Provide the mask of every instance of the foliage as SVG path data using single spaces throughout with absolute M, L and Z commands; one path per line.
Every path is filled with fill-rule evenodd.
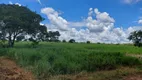
M 61 42 L 65 43 L 68 41 L 64 40 Z
M 33 42 L 31 44 L 33 48 L 37 47 L 38 43 L 39 45 L 39 40 L 38 42 L 35 38 L 34 40 L 31 36 L 31 38 L 29 38 L 29 41 Z
M 70 39 L 69 42 L 70 43 L 75 43 L 75 40 L 74 39 Z
M 85 43 L 89 44 L 92 42 L 88 41 Z
M 56 32 L 52 31 L 49 31 L 48 33 L 49 41 L 52 42 L 59 42 L 59 40 L 58 40 L 60 35 L 59 31 L 54 31 Z
M 7 48 L 8 47 L 7 42 L 6 40 L 0 40 L 0 47 L 5 48 Z
M 42 20 L 43 22 L 43 18 L 40 15 L 35 13 L 36 12 L 33 12 L 29 9 L 27 7 L 15 5 L 5 4 L 0 4 L 0 16 L 1 14 L 0 19 L 0 39 L 3 40 L 3 39 L 8 40 L 8 43 L 9 47 L 13 47 L 14 45 L 14 41 L 15 43 L 16 37 L 19 41 L 19 37 L 17 36 L 29 35 L 36 38 L 37 36 L 37 35 L 46 33 L 47 31 L 46 27 L 44 26 L 42 26 L 39 24 Z
M 128 39 L 133 41 L 135 46 L 139 46 L 138 47 L 142 46 L 142 31 L 140 30 L 138 31 L 136 31 L 132 32 L 128 38 Z
M 21 41 L 25 39 L 25 36 L 24 36 L 20 35 L 22 36 L 17 36 L 16 40 L 17 42 Z
M 138 59 L 133 57 L 127 56 L 123 53 L 141 53 L 142 50 L 140 48 L 134 47 L 130 45 L 119 45 L 95 44 L 80 44 L 60 43 L 51 43 L 43 42 L 39 44 L 40 45 L 36 47 L 36 49 L 28 47 L 28 43 L 26 42 L 17 42 L 14 48 L 10 48 L 6 54 L 4 54 L 13 59 L 21 66 L 31 70 L 36 74 L 39 79 L 39 80 L 43 80 L 46 78 L 47 78 L 52 75 L 65 74 L 80 73 L 78 72 L 86 71 L 91 72 L 99 70 L 108 70 L 117 68 L 119 66 L 133 66 L 140 65 L 141 63 Z M 4 52 L 6 51 L 1 51 Z

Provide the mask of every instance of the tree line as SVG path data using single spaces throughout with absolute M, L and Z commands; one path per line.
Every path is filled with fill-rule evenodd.
M 47 27 L 44 25 L 40 25 L 40 21 L 41 22 L 45 19 L 40 16 L 40 15 L 35 12 L 31 11 L 31 10 L 24 6 L 13 5 L 9 4 L 0 4 L 0 41 L 1 45 L 5 45 L 7 41 L 8 48 L 9 47 L 13 47 L 15 43 L 15 41 L 31 41 L 35 44 L 38 44 L 38 42 L 43 41 L 56 42 L 60 42 L 59 38 L 60 36 L 60 35 L 59 31 L 47 31 Z M 136 31 L 132 32 L 128 38 L 129 40 L 133 41 L 134 45 L 139 47 L 142 46 L 142 31 L 140 30 L 141 31 Z M 74 39 L 70 39 L 69 42 L 71 43 L 75 43 L 75 41 Z M 65 40 L 61 41 L 64 42 L 68 42 Z M 85 43 L 90 43 L 90 41 L 88 41 Z

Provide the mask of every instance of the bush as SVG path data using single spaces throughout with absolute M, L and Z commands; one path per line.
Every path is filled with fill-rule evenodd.
M 36 48 L 38 46 L 39 42 L 40 41 L 33 41 L 31 44 L 33 48 Z
M 70 39 L 69 42 L 70 43 L 75 43 L 75 40 L 74 39 Z
M 8 49 L 7 48 L 4 48 L 0 49 L 0 56 L 4 56 L 7 55 L 8 51 Z
M 0 40 L 0 47 L 3 48 L 8 48 L 8 44 L 6 40 Z
M 64 43 L 66 43 L 66 40 L 61 41 Z
M 126 56 L 124 54 L 120 53 L 92 53 L 88 55 L 86 61 L 87 61 L 86 64 L 86 69 L 89 71 L 102 70 L 106 70 L 115 69 L 118 65 L 121 66 L 119 65 L 129 66 L 140 65 L 141 63 L 138 59 L 134 57 Z
M 88 41 L 85 43 L 89 44 L 92 42 Z

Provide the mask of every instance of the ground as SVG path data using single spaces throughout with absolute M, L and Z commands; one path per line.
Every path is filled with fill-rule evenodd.
M 18 66 L 17 66 L 15 62 L 7 58 L 1 57 L 0 60 L 0 80 L 36 80 L 32 77 L 34 76 L 29 72 L 26 71 Z
M 108 71 L 101 71 L 93 73 L 90 73 L 82 72 L 78 74 L 74 75 L 64 75 L 54 76 L 49 80 L 95 80 L 93 79 L 98 80 L 142 80 L 142 73 L 137 71 L 137 69 L 127 67 L 127 68 L 122 67 L 122 68 L 114 70 Z M 35 79 L 32 74 L 31 72 L 28 72 L 25 70 L 16 65 L 16 63 L 10 59 L 9 58 L 1 57 L 0 60 L 0 80 L 35 80 Z
M 126 80 L 142 80 L 142 75 L 138 74 L 134 74 L 136 75 L 130 75 L 123 79 Z
M 99 71 L 91 73 L 82 72 L 78 74 L 74 75 L 61 75 L 52 77 L 50 80 L 142 80 L 142 72 L 139 70 L 135 68 L 129 67 L 122 67 L 120 68 L 115 70 L 105 71 Z

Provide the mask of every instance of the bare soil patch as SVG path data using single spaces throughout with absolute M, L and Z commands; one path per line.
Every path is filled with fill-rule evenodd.
M 130 75 L 124 78 L 124 80 L 142 80 L 142 74 L 137 74 L 133 75 Z
M 142 80 L 142 72 L 134 68 L 124 67 L 114 70 L 106 71 L 99 71 L 91 73 L 83 72 L 82 72 L 78 74 L 72 75 L 64 75 L 54 76 L 49 80 Z
M 16 65 L 16 63 L 10 59 L 2 57 L 0 59 L 0 80 L 35 80 L 32 74 L 30 73 L 32 72 L 28 72 Z

